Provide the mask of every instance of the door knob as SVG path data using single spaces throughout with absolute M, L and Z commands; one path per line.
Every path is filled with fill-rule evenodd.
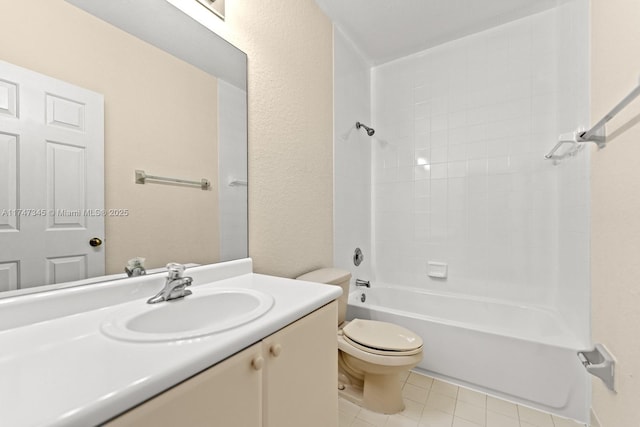
M 103 242 L 100 238 L 94 237 L 93 239 L 92 237 L 89 241 L 90 246 L 95 247 L 101 246 Z

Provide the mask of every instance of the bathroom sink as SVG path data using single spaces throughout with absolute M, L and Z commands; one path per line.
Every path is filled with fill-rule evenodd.
M 273 305 L 273 296 L 250 289 L 224 288 L 202 289 L 194 288 L 193 294 L 180 299 L 153 304 L 148 304 L 142 301 L 128 304 L 126 308 L 116 312 L 101 325 L 102 332 L 112 338 L 128 341 L 141 342 L 157 342 L 190 339 L 217 333 L 238 327 L 254 320 L 266 313 Z

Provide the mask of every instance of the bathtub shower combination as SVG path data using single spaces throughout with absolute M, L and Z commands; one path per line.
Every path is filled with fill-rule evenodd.
M 349 270 L 354 278 L 371 280 L 371 289 L 352 285 L 347 317 L 395 323 L 422 336 L 424 358 L 418 368 L 431 375 L 518 403 L 584 422 L 588 419 L 592 381 L 577 353 L 592 348 L 590 327 L 589 230 L 589 160 L 591 148 L 577 143 L 576 131 L 589 129 L 589 0 L 547 1 L 547 8 L 459 37 L 452 37 L 432 47 L 391 59 L 379 58 L 369 61 L 353 43 L 349 28 L 337 28 L 334 34 L 335 174 L 334 228 L 334 267 Z M 353 126 L 356 121 L 376 129 L 369 134 Z M 365 256 L 357 266 L 353 260 L 356 246 Z
M 561 318 L 552 312 L 483 298 L 469 298 L 433 293 L 410 288 L 388 287 L 373 284 L 371 288 L 350 293 L 348 317 L 389 322 L 405 327 L 422 337 L 424 358 L 417 368 L 426 374 L 533 407 L 582 421 L 588 411 L 589 379 L 576 354 L 579 345 Z M 362 294 L 367 296 L 362 303 Z

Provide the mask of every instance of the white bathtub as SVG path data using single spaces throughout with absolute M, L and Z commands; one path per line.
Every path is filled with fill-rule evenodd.
M 424 341 L 424 358 L 418 369 L 428 374 L 499 397 L 586 423 L 588 418 L 590 397 L 590 380 L 576 353 L 584 348 L 569 331 L 560 317 L 554 313 L 540 308 L 513 305 L 496 300 L 462 297 L 432 293 L 412 288 L 374 286 L 370 289 L 350 293 L 347 317 L 386 321 L 408 328 L 421 336 Z M 363 292 L 367 301 L 361 302 Z

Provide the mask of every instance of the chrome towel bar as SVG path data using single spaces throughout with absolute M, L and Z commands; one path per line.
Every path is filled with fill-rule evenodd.
M 186 185 L 192 185 L 199 186 L 202 190 L 206 190 L 210 189 L 211 185 L 209 180 L 203 178 L 199 181 L 187 180 L 175 178 L 166 177 L 151 175 L 146 174 L 143 170 L 135 170 L 135 184 L 146 184 L 147 180 L 162 182 L 176 183 Z

